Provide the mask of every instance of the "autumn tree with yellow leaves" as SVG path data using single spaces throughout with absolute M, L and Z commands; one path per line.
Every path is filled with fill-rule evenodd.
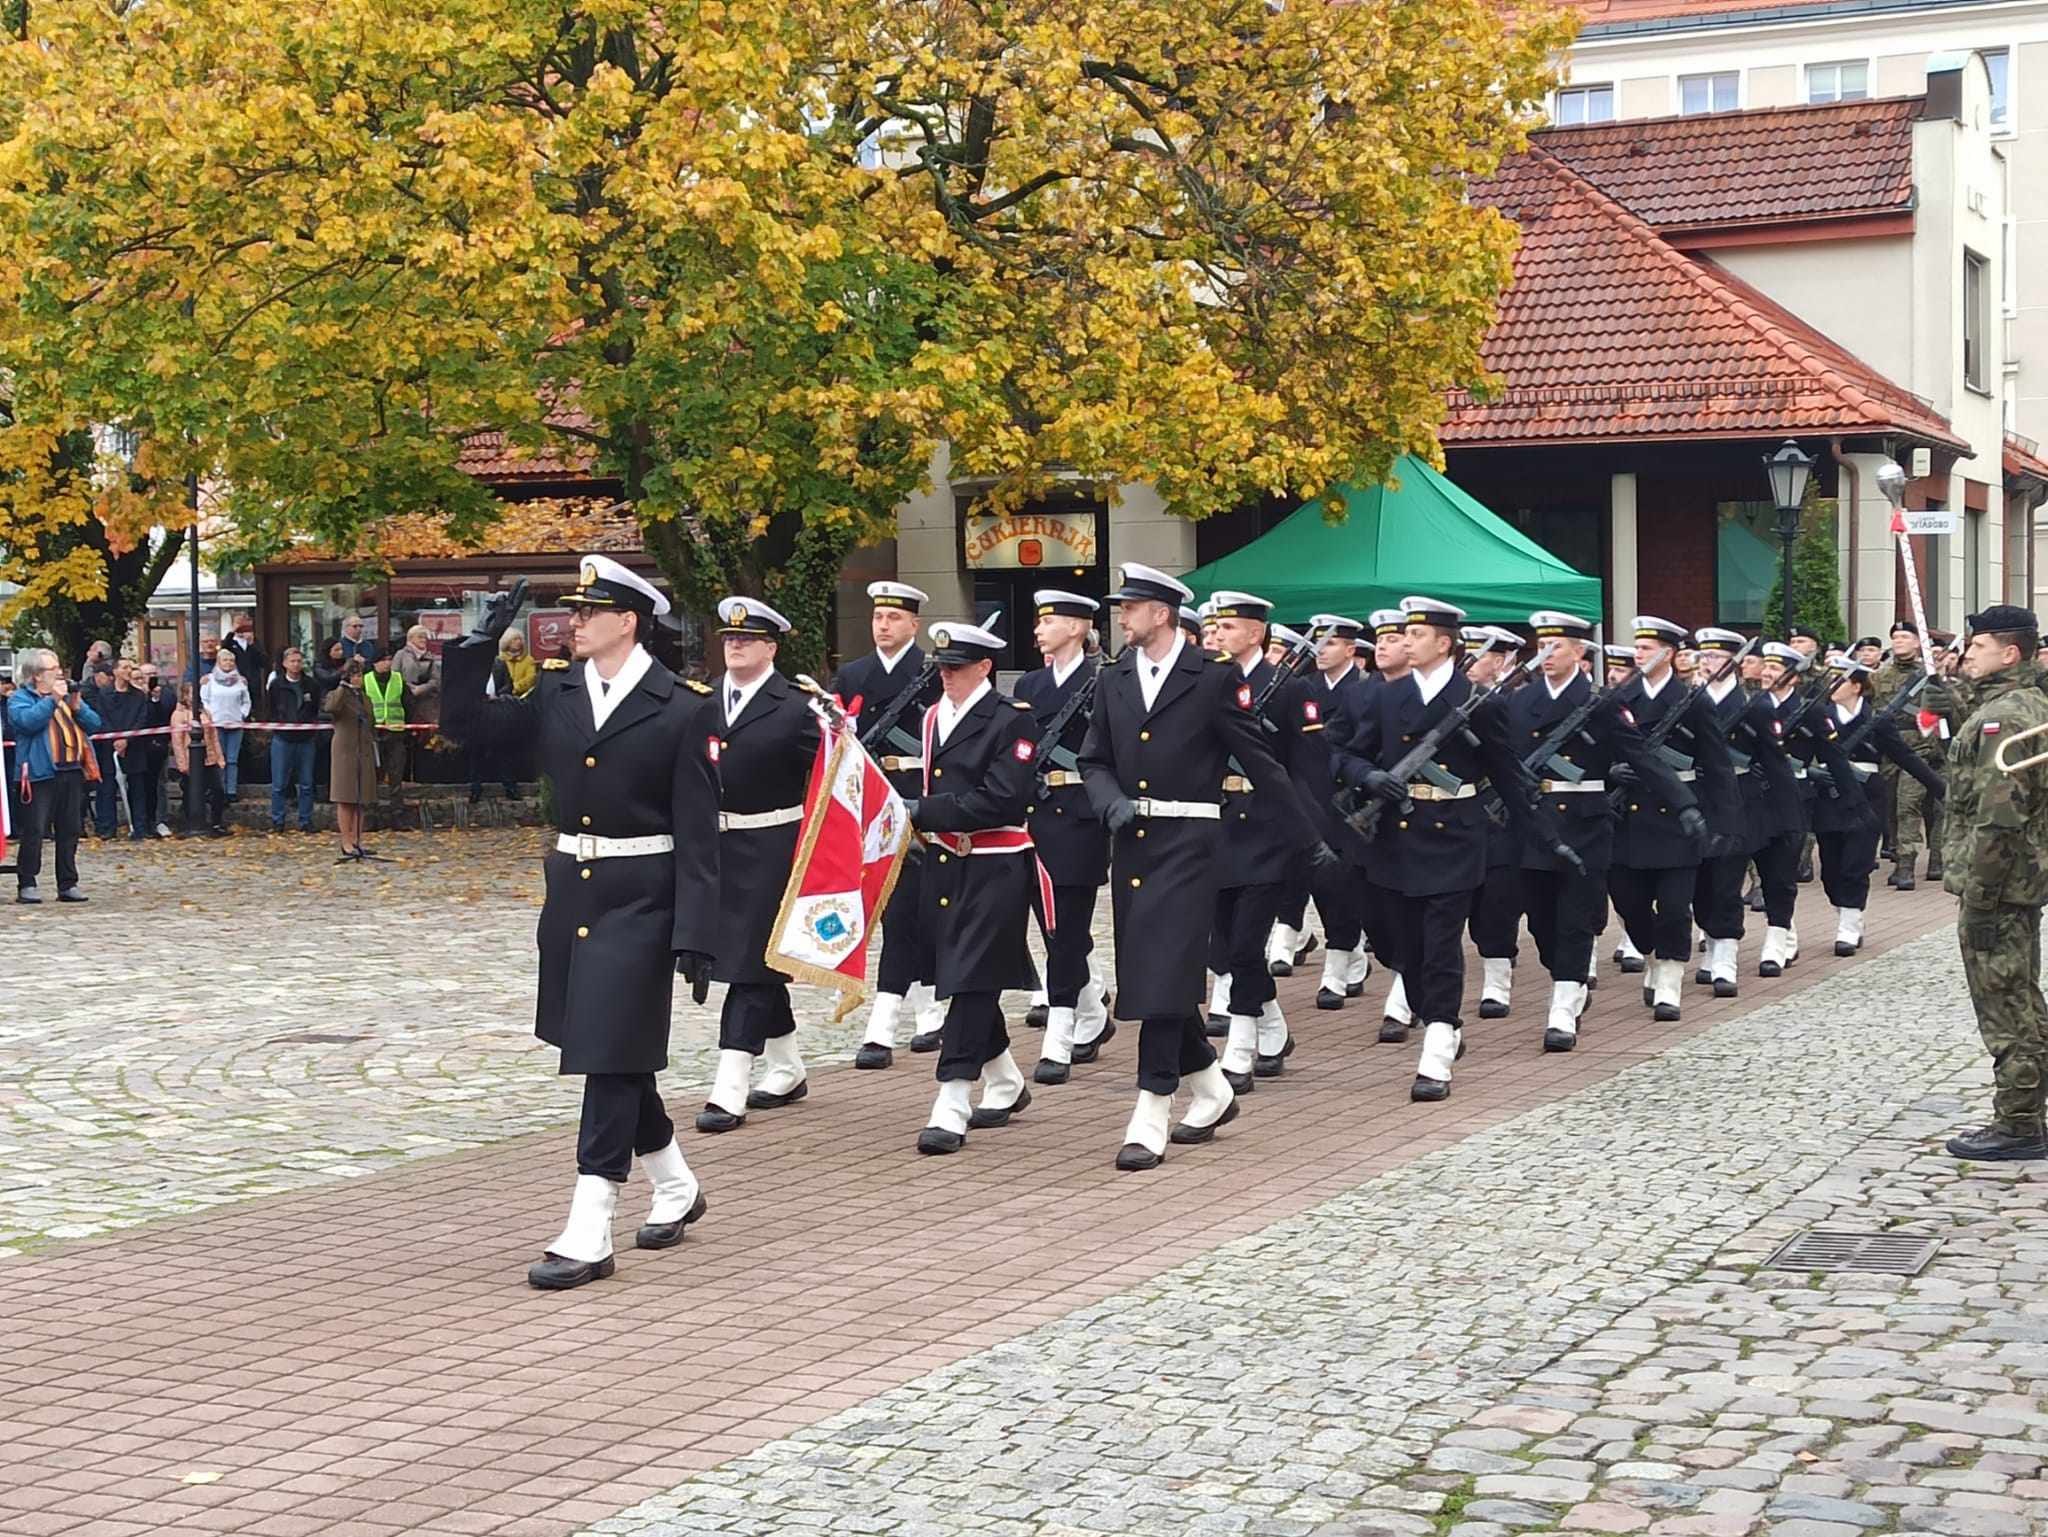
M 936 445 L 1010 506 L 1062 475 L 1100 486 L 1149 480 L 1174 512 L 1195 519 L 1255 496 L 1380 476 L 1401 452 L 1432 454 L 1446 389 L 1484 384 L 1477 352 L 1510 269 L 1512 227 L 1462 192 L 1518 143 L 1568 31 L 1548 7 L 1516 16 L 1493 0 L 868 0 L 596 0 L 330 0 L 298 7 L 239 0 L 18 0 L 19 25 L 0 62 L 0 357 L 13 412 L 0 437 L 118 424 L 148 444 L 152 487 L 203 475 L 254 555 L 307 535 L 349 548 L 389 514 L 430 512 L 460 538 L 493 516 L 493 500 L 456 468 L 463 435 L 485 429 L 579 453 L 620 482 L 688 607 L 730 588 L 765 594 L 815 636 L 846 551 L 888 534 L 892 509 L 923 480 Z M 21 480 L 0 513 L 0 546 L 15 552 L 35 498 Z M 12 470 L 34 460 L 31 435 L 0 451 Z

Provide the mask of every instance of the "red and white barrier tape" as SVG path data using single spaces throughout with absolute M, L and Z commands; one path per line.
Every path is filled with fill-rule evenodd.
M 280 723 L 249 721 L 238 725 L 214 727 L 216 731 L 307 732 L 334 731 L 333 723 Z M 88 739 L 94 741 L 114 741 L 143 737 L 174 734 L 179 728 L 165 726 L 117 732 L 90 733 Z M 377 731 L 401 730 L 423 732 L 438 732 L 441 726 L 434 723 L 404 723 L 397 726 L 372 726 Z M 183 729 L 189 734 L 197 732 L 200 728 L 194 726 Z

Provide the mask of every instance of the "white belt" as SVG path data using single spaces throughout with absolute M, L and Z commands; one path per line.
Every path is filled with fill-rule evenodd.
M 792 824 L 803 820 L 804 810 L 803 806 L 792 806 L 759 813 L 720 813 L 720 831 L 761 829 Z
M 1177 818 L 1219 820 L 1221 808 L 1217 803 L 1168 800 L 1141 796 L 1135 803 L 1139 815 L 1150 818 Z
M 1584 792 L 1600 792 L 1607 788 L 1603 780 L 1595 778 L 1589 778 L 1574 782 L 1547 779 L 1540 781 L 1541 792 L 1546 794 Z
M 1455 790 L 1447 790 L 1425 781 L 1411 783 L 1407 788 L 1408 798 L 1418 801 L 1441 801 L 1469 799 L 1477 795 L 1481 786 L 1475 783 L 1462 784 Z
M 1223 779 L 1221 789 L 1226 794 L 1250 793 L 1254 792 L 1254 785 L 1248 777 L 1238 774 L 1230 774 Z
M 1696 782 L 1698 778 L 1698 770 L 1686 769 L 1676 771 L 1675 776 L 1678 781 L 1686 783 Z
M 896 772 L 923 768 L 924 764 L 923 758 L 919 756 L 886 755 L 879 759 L 879 766 L 886 772 Z
M 1860 778 L 1867 778 L 1879 772 L 1879 766 L 1874 763 L 1867 763 L 1856 760 L 1851 760 L 1850 767 Z
M 670 834 L 633 837 L 612 837 L 562 833 L 557 836 L 556 851 L 574 856 L 580 862 L 609 858 L 648 856 L 674 852 L 675 840 Z
M 1078 786 L 1083 783 L 1082 776 L 1077 772 L 1065 770 L 1051 770 L 1043 776 L 1046 788 L 1056 788 Z

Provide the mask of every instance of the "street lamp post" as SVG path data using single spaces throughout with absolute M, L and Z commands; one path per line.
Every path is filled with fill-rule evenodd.
M 201 635 L 198 478 L 195 474 L 187 477 L 186 498 L 191 521 L 188 532 L 189 626 L 188 665 L 193 697 L 189 770 L 185 776 L 183 830 L 186 836 L 199 836 L 204 828 L 201 787 L 205 779 L 205 745 L 200 723 L 200 691 L 204 676 L 199 664 Z
M 1782 542 L 1782 621 L 1785 639 L 1789 641 L 1792 632 L 1794 608 L 1792 569 L 1794 548 L 1800 533 L 1800 514 L 1809 478 L 1816 460 L 1802 451 L 1794 441 L 1788 439 L 1780 449 L 1762 460 L 1770 482 L 1776 510 L 1776 531 Z

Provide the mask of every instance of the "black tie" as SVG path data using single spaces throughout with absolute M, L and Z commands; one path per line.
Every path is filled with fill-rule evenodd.
M 728 717 L 729 721 L 736 717 L 740 707 L 741 692 L 735 688 L 730 691 L 728 710 Z

